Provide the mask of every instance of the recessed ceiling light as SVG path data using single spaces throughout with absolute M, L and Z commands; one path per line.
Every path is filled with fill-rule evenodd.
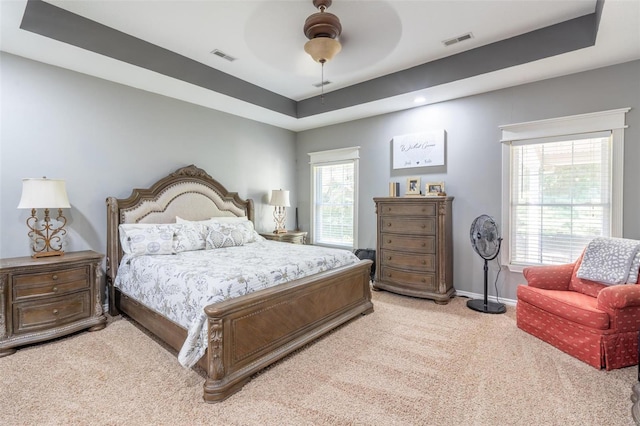
M 422 96 L 419 96 L 414 99 L 414 103 L 418 104 L 426 102 L 426 98 Z

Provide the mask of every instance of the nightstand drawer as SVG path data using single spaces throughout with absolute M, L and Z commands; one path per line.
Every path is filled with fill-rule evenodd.
M 428 273 L 410 272 L 383 266 L 381 270 L 381 277 L 384 282 L 393 283 L 397 284 L 406 289 L 412 289 L 420 291 L 437 291 L 436 280 L 435 273 Z
M 409 270 L 425 272 L 431 272 L 435 271 L 435 255 L 431 254 L 416 254 L 397 252 L 386 250 L 382 250 L 381 255 L 381 259 L 382 265 L 400 268 Z
M 14 324 L 14 333 L 30 332 L 41 329 L 48 329 L 54 326 L 58 326 L 86 318 L 89 318 L 91 314 L 90 291 L 85 291 L 70 296 L 34 301 L 29 301 L 15 304 L 13 312 Z
M 59 295 L 90 288 L 89 272 L 87 267 L 78 267 L 80 268 L 64 269 L 59 271 L 36 274 L 17 275 L 13 277 L 13 297 L 15 301 L 36 297 Z
M 388 249 L 407 251 L 419 253 L 429 253 L 433 254 L 436 253 L 436 240 L 434 236 L 420 237 L 412 237 L 403 235 L 399 235 L 389 233 L 381 234 L 380 246 L 384 249 Z
M 435 235 L 436 229 L 436 218 L 419 218 L 414 219 L 393 217 L 381 218 L 380 226 L 381 232 L 402 233 L 407 234 L 430 235 Z
M 434 203 L 381 203 L 381 211 L 377 213 L 382 216 L 390 215 L 397 216 L 436 216 L 436 204 Z

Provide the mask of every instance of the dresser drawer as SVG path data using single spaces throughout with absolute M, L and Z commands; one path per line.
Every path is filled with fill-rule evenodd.
M 381 276 L 380 281 L 393 284 L 397 284 L 403 288 L 419 291 L 436 291 L 437 289 L 436 277 L 434 273 L 424 273 L 404 271 L 389 267 L 383 266 L 381 269 Z
M 381 232 L 386 233 L 398 233 L 424 235 L 435 235 L 436 231 L 436 218 L 412 218 L 382 217 L 380 220 L 380 224 Z
M 90 288 L 90 284 L 88 267 L 80 267 L 76 268 L 64 269 L 53 272 L 18 275 L 13 277 L 13 299 L 16 301 L 36 297 L 59 295 Z
M 425 253 L 436 254 L 436 240 L 434 236 L 418 237 L 413 237 L 388 233 L 383 233 L 381 237 L 380 245 L 382 249 L 399 250 L 420 253 Z
M 436 263 L 435 255 L 431 254 L 414 254 L 385 250 L 381 250 L 381 262 L 383 266 L 387 266 L 416 271 L 427 272 L 435 272 L 435 261 Z
M 83 291 L 70 296 L 49 298 L 40 300 L 27 301 L 15 304 L 13 309 L 14 331 L 16 333 L 32 332 L 41 329 L 48 329 L 54 326 L 58 326 L 91 317 L 90 291 Z
M 378 212 L 379 215 L 384 216 L 390 215 L 397 216 L 436 216 L 436 204 L 432 202 L 430 203 L 424 202 L 426 203 L 381 203 L 380 206 L 381 211 Z

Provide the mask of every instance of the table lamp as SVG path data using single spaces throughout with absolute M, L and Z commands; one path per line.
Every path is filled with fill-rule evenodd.
M 31 209 L 31 215 L 26 222 L 29 229 L 28 235 L 32 242 L 33 258 L 49 256 L 64 255 L 62 238 L 66 233 L 65 227 L 67 220 L 62 213 L 62 208 L 70 208 L 64 180 L 44 178 L 27 178 L 23 179 L 22 195 L 18 207 L 20 209 Z M 49 208 L 58 208 L 57 223 L 53 223 L 49 215 Z M 44 209 L 44 218 L 41 222 L 36 215 L 39 208 Z
M 277 234 L 286 233 L 285 221 L 286 217 L 286 207 L 290 207 L 289 194 L 289 190 L 272 190 L 270 202 L 269 204 L 274 206 L 274 220 L 276 224 L 276 228 L 273 232 Z

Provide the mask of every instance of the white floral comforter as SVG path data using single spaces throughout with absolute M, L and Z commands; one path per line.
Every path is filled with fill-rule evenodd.
M 121 262 L 114 285 L 125 294 L 187 329 L 189 334 L 178 356 L 179 362 L 185 367 L 193 367 L 205 353 L 207 337 L 205 306 L 317 273 L 357 262 L 358 258 L 349 251 L 306 245 L 300 245 L 264 240 L 241 246 L 207 250 L 188 251 L 172 255 L 151 255 L 137 256 L 125 255 Z

